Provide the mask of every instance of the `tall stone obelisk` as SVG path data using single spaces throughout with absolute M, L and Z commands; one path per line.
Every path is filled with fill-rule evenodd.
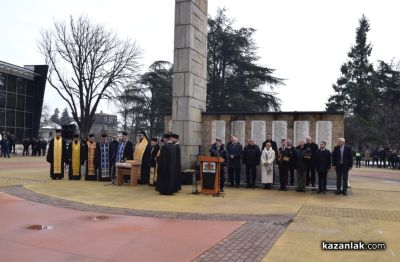
M 174 44 L 173 88 L 172 123 L 172 131 L 180 135 L 181 152 L 182 170 L 192 167 L 201 144 L 202 120 L 201 112 L 206 111 L 207 61 L 207 16 L 208 0 L 175 0 L 175 21 Z

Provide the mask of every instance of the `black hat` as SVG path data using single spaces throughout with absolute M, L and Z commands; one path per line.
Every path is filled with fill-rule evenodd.
M 102 133 L 101 136 L 102 137 L 104 138 L 108 136 L 107 135 L 106 133 Z
M 61 129 L 56 129 L 55 133 L 56 132 L 57 133 L 61 133 Z
M 172 133 L 171 136 L 172 138 L 179 139 L 179 135 Z
M 146 136 L 146 132 L 144 131 L 140 131 L 139 134 L 142 135 Z
M 171 135 L 167 133 L 165 134 L 164 134 L 163 138 L 170 139 L 171 137 Z
M 125 130 L 124 132 L 123 130 L 122 135 L 127 136 L 128 134 Z
M 158 142 L 158 138 L 157 137 L 153 137 L 151 140 L 151 141 L 156 142 Z
M 93 134 L 89 134 L 89 137 L 93 137 L 96 136 L 92 133 Z
M 74 134 L 73 138 L 74 137 L 75 138 L 79 138 L 80 137 L 79 134 Z

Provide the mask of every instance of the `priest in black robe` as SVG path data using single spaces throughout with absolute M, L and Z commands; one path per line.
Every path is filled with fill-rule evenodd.
M 177 178 L 176 179 L 177 185 L 177 189 L 178 191 L 181 190 L 182 177 L 181 170 L 181 150 L 179 142 L 179 135 L 177 134 L 171 134 L 171 139 L 176 149 L 176 174 Z
M 149 185 L 153 185 L 156 183 L 157 173 L 156 167 L 157 165 L 157 157 L 160 149 L 160 145 L 158 142 L 158 141 L 157 137 L 153 137 L 151 140 L 151 145 L 150 164 L 150 174 Z
M 113 158 L 115 157 L 114 148 L 111 143 L 107 141 L 107 135 L 108 134 L 104 133 L 101 135 L 100 142 L 96 144 L 95 163 L 98 177 L 98 181 L 111 181 L 112 168 Z
M 47 162 L 50 163 L 50 176 L 53 180 L 57 179 L 61 179 L 64 178 L 64 164 L 66 163 L 67 159 L 67 144 L 66 140 L 61 137 L 61 129 L 57 129 L 56 131 L 55 138 L 52 138 L 49 143 L 49 146 L 47 154 Z
M 171 195 L 177 192 L 176 171 L 176 147 L 171 140 L 171 136 L 167 133 L 164 137 L 164 144 L 160 150 L 160 155 L 158 159 L 158 174 L 156 186 L 156 190 L 162 195 Z
M 68 153 L 69 175 L 68 173 L 69 180 L 80 180 L 81 178 L 81 166 L 84 164 L 85 160 L 85 149 L 84 145 L 80 142 L 79 134 L 75 134 L 73 137 L 73 141 L 69 144 L 68 151 Z

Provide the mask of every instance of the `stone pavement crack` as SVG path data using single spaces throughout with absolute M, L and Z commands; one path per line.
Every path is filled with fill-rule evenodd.
M 245 222 L 242 226 L 198 257 L 193 261 L 261 261 L 288 226 L 293 220 L 295 214 L 279 215 L 270 214 L 262 215 L 232 214 L 208 214 L 198 213 L 157 211 L 110 207 L 82 203 L 53 197 L 37 193 L 29 190 L 21 186 L 10 186 L 0 188 L 0 192 L 4 192 L 27 200 L 53 206 L 72 209 L 89 212 L 134 216 L 158 218 L 173 219 L 206 220 L 221 221 L 241 221 Z

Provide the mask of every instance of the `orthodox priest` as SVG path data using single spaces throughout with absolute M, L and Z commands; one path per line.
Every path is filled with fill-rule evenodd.
M 133 160 L 133 146 L 132 142 L 128 140 L 127 136 L 127 132 L 123 131 L 122 134 L 121 140 L 118 146 L 116 157 L 116 162 L 118 163 L 123 162 L 127 160 Z
M 101 136 L 100 141 L 96 146 L 95 161 L 96 168 L 98 176 L 98 181 L 110 181 L 111 179 L 111 174 L 113 159 L 114 156 L 115 158 L 115 154 L 113 151 L 113 146 L 107 140 L 107 134 L 103 133 Z
M 179 142 L 179 135 L 175 134 L 171 134 L 171 139 L 175 147 L 176 153 L 176 175 L 177 189 L 178 191 L 181 190 L 181 184 L 182 180 L 181 176 L 181 150 Z
M 81 167 L 84 163 L 85 162 L 85 158 L 84 145 L 82 145 L 80 141 L 79 134 L 75 134 L 73 137 L 73 141 L 69 144 L 68 152 L 69 151 L 68 157 L 69 171 L 69 180 L 80 180 L 81 178 Z
M 145 159 L 145 163 L 142 164 L 144 153 L 145 155 L 146 149 L 147 151 L 147 158 L 149 158 L 150 147 L 146 133 L 147 132 L 141 131 L 140 132 L 138 138 L 139 139 L 135 147 L 133 156 L 133 160 L 137 161 L 141 166 L 141 168 L 140 172 L 138 176 L 139 182 L 139 184 L 146 184 L 146 179 L 148 184 L 149 177 L 148 179 L 149 174 L 150 173 L 145 171 L 149 169 L 145 166 L 148 165 L 148 160 Z M 142 175 L 144 175 L 144 176 L 142 180 Z M 145 174 L 141 173 L 145 172 Z
M 89 134 L 89 138 L 86 144 L 86 152 L 85 156 L 86 160 L 86 171 L 85 180 L 94 181 L 98 180 L 97 179 L 95 163 L 96 143 L 95 144 L 94 134 Z
M 162 195 L 171 195 L 177 192 L 176 171 L 176 147 L 171 140 L 171 134 L 164 134 L 164 144 L 160 150 L 160 155 L 158 163 L 158 174 L 156 186 L 156 190 Z
M 127 160 L 133 160 L 133 146 L 132 142 L 128 140 L 128 136 L 127 138 L 128 133 L 124 131 L 122 134 L 121 141 L 118 146 L 118 149 L 116 157 L 116 163 L 124 162 Z M 124 175 L 124 180 L 126 184 L 130 178 L 131 177 L 125 176 Z
M 154 185 L 156 181 L 156 164 L 157 158 L 160 148 L 157 137 L 153 137 L 151 140 L 151 145 L 150 164 L 150 174 L 149 185 Z
M 55 138 L 52 138 L 49 143 L 49 146 L 47 154 L 47 162 L 50 163 L 50 176 L 53 180 L 60 179 L 64 178 L 64 163 L 66 162 L 67 158 L 67 149 L 66 142 L 61 136 L 61 129 L 57 129 L 55 134 Z

